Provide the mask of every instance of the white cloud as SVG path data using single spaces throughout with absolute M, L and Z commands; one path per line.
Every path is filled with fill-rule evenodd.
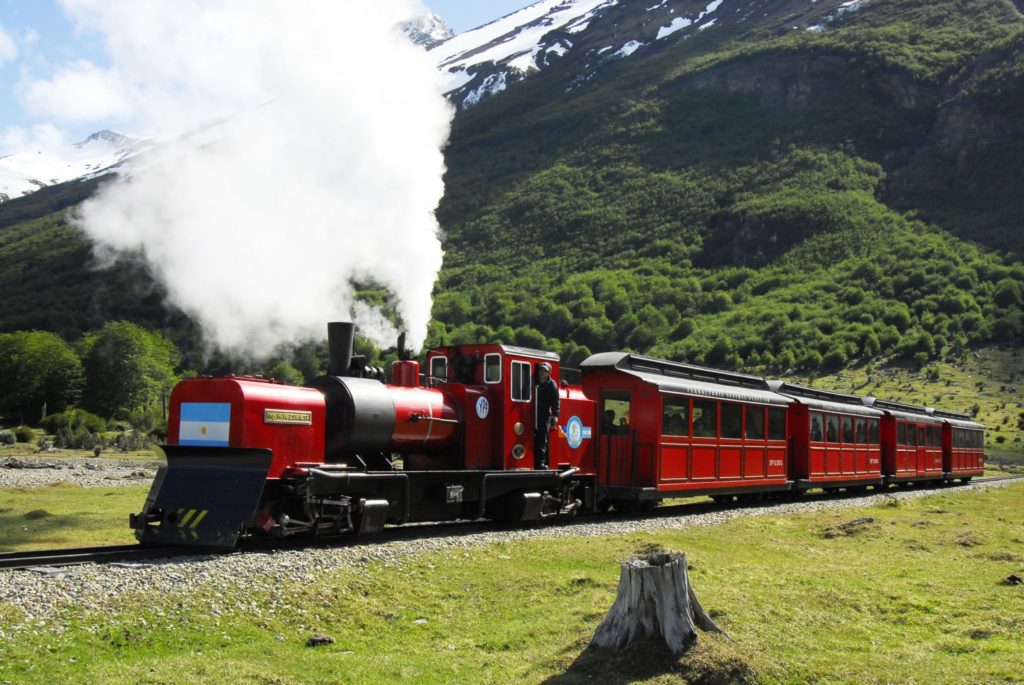
M 5 31 L 2 25 L 0 25 L 0 66 L 1 66 L 16 59 L 18 52 L 14 41 L 10 35 Z
M 453 111 L 440 94 L 439 75 L 430 56 L 392 29 L 396 20 L 408 15 L 408 6 L 396 0 L 370 2 L 237 0 L 65 0 L 61 3 L 85 30 L 100 32 L 111 60 L 108 70 L 80 62 L 42 84 L 27 85 L 24 98 L 60 116 L 61 86 L 96 87 L 99 93 L 76 113 L 117 112 L 140 131 L 171 132 L 225 115 L 243 112 L 191 142 L 142 160 L 82 207 L 81 220 L 93 239 L 110 250 L 142 252 L 175 303 L 191 314 L 219 346 L 260 352 L 309 334 L 322 334 L 326 320 L 354 317 L 370 328 L 378 317 L 354 303 L 349 281 L 369 275 L 392 288 L 413 346 L 423 342 L 430 316 L 432 289 L 443 258 L 434 211 L 443 193 L 443 147 Z M 365 330 L 383 344 L 390 332 Z
M 52 120 L 66 122 L 92 122 L 110 119 L 125 120 L 131 118 L 133 109 L 124 93 L 124 88 L 116 71 L 102 69 L 87 60 L 78 60 L 64 66 L 49 79 L 32 79 L 25 76 L 16 88 L 16 94 L 22 106 L 31 114 Z
M 51 124 L 40 124 L 29 127 L 10 126 L 0 131 L 0 155 L 15 152 L 38 151 L 49 151 L 64 145 L 67 141 L 63 131 Z

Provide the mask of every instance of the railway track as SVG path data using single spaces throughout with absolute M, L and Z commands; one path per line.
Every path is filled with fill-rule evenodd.
M 295 549 L 317 546 L 328 547 L 345 547 L 405 540 L 425 536 L 455 536 L 515 529 L 523 526 L 474 521 L 460 521 L 448 523 L 418 524 L 388 528 L 379 533 L 362 537 L 350 536 L 315 538 L 296 538 L 273 541 L 248 542 L 237 550 L 220 550 L 203 547 L 164 546 L 154 547 L 136 544 L 41 550 L 0 553 L 0 569 L 15 570 L 66 566 L 91 563 L 104 564 L 140 562 L 190 556 L 208 556 Z M 791 499 L 777 497 L 760 500 L 725 503 L 698 501 L 663 505 L 648 511 L 630 513 L 627 518 L 640 519 L 668 518 L 685 514 L 700 514 L 740 508 L 768 507 Z M 572 526 L 576 523 L 598 523 L 623 520 L 624 514 L 596 514 L 577 519 L 540 523 L 532 525 Z M 865 496 L 861 493 L 830 494 L 816 492 L 809 495 L 805 493 L 799 500 L 811 502 Z M 986 483 L 1024 479 L 1024 475 L 973 478 L 972 483 Z M 929 489 L 942 490 L 947 484 L 925 486 Z

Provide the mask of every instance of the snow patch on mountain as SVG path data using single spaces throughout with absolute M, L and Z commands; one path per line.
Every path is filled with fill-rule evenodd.
M 478 28 L 456 36 L 430 49 L 445 78 L 444 88 L 450 99 L 462 108 L 470 107 L 485 97 L 504 90 L 508 85 L 545 66 L 550 58 L 564 56 L 575 45 L 572 35 L 585 30 L 595 16 L 617 4 L 619 0 L 541 0 L 529 6 Z
M 454 37 L 456 32 L 438 15 L 431 13 L 427 13 L 399 23 L 398 28 L 409 36 L 416 44 L 421 45 L 429 49 Z
M 19 152 L 0 157 L 0 202 L 27 195 L 48 186 L 83 177 L 87 177 L 103 173 L 127 159 L 152 146 L 153 141 L 146 139 L 137 139 L 109 130 L 104 130 L 93 134 L 81 142 L 51 150 L 35 150 Z

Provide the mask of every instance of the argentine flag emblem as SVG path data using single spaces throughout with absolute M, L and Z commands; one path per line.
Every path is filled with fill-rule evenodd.
M 230 403 L 181 403 L 180 408 L 180 422 L 178 444 L 185 446 L 200 446 L 227 447 L 229 443 L 230 419 L 231 408 Z

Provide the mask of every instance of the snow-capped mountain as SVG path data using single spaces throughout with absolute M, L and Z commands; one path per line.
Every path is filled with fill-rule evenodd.
M 761 22 L 784 23 L 786 29 L 822 31 L 844 14 L 855 10 L 871 0 L 541 0 L 531 5 L 483 26 L 453 37 L 429 49 L 445 77 L 444 91 L 459 109 L 465 109 L 566 57 L 578 59 L 576 82 L 586 81 L 605 64 L 628 57 L 641 50 L 651 50 L 684 40 L 709 29 L 735 24 Z
M 51 150 L 33 150 L 20 152 L 0 157 L 0 202 L 26 195 L 48 186 L 101 173 L 152 146 L 152 141 L 132 138 L 107 129 L 93 134 L 81 142 Z
M 428 13 L 400 23 L 397 27 L 407 34 L 416 44 L 421 45 L 429 49 L 453 37 L 455 33 L 445 21 L 436 14 Z
M 729 25 L 771 23 L 774 31 L 787 30 L 825 31 L 872 0 L 541 0 L 523 9 L 462 34 L 454 35 L 451 28 L 436 14 L 426 14 L 398 25 L 413 41 L 427 48 L 442 73 L 444 93 L 460 109 L 466 109 L 559 62 L 571 89 L 589 81 L 608 64 L 670 46 L 710 30 L 709 36 Z M 53 150 L 31 150 L 0 157 L 0 202 L 21 197 L 46 186 L 113 171 L 116 166 L 146 150 L 155 164 L 166 142 L 219 135 L 215 123 L 163 141 L 136 139 L 111 131 L 99 131 L 80 143 Z

